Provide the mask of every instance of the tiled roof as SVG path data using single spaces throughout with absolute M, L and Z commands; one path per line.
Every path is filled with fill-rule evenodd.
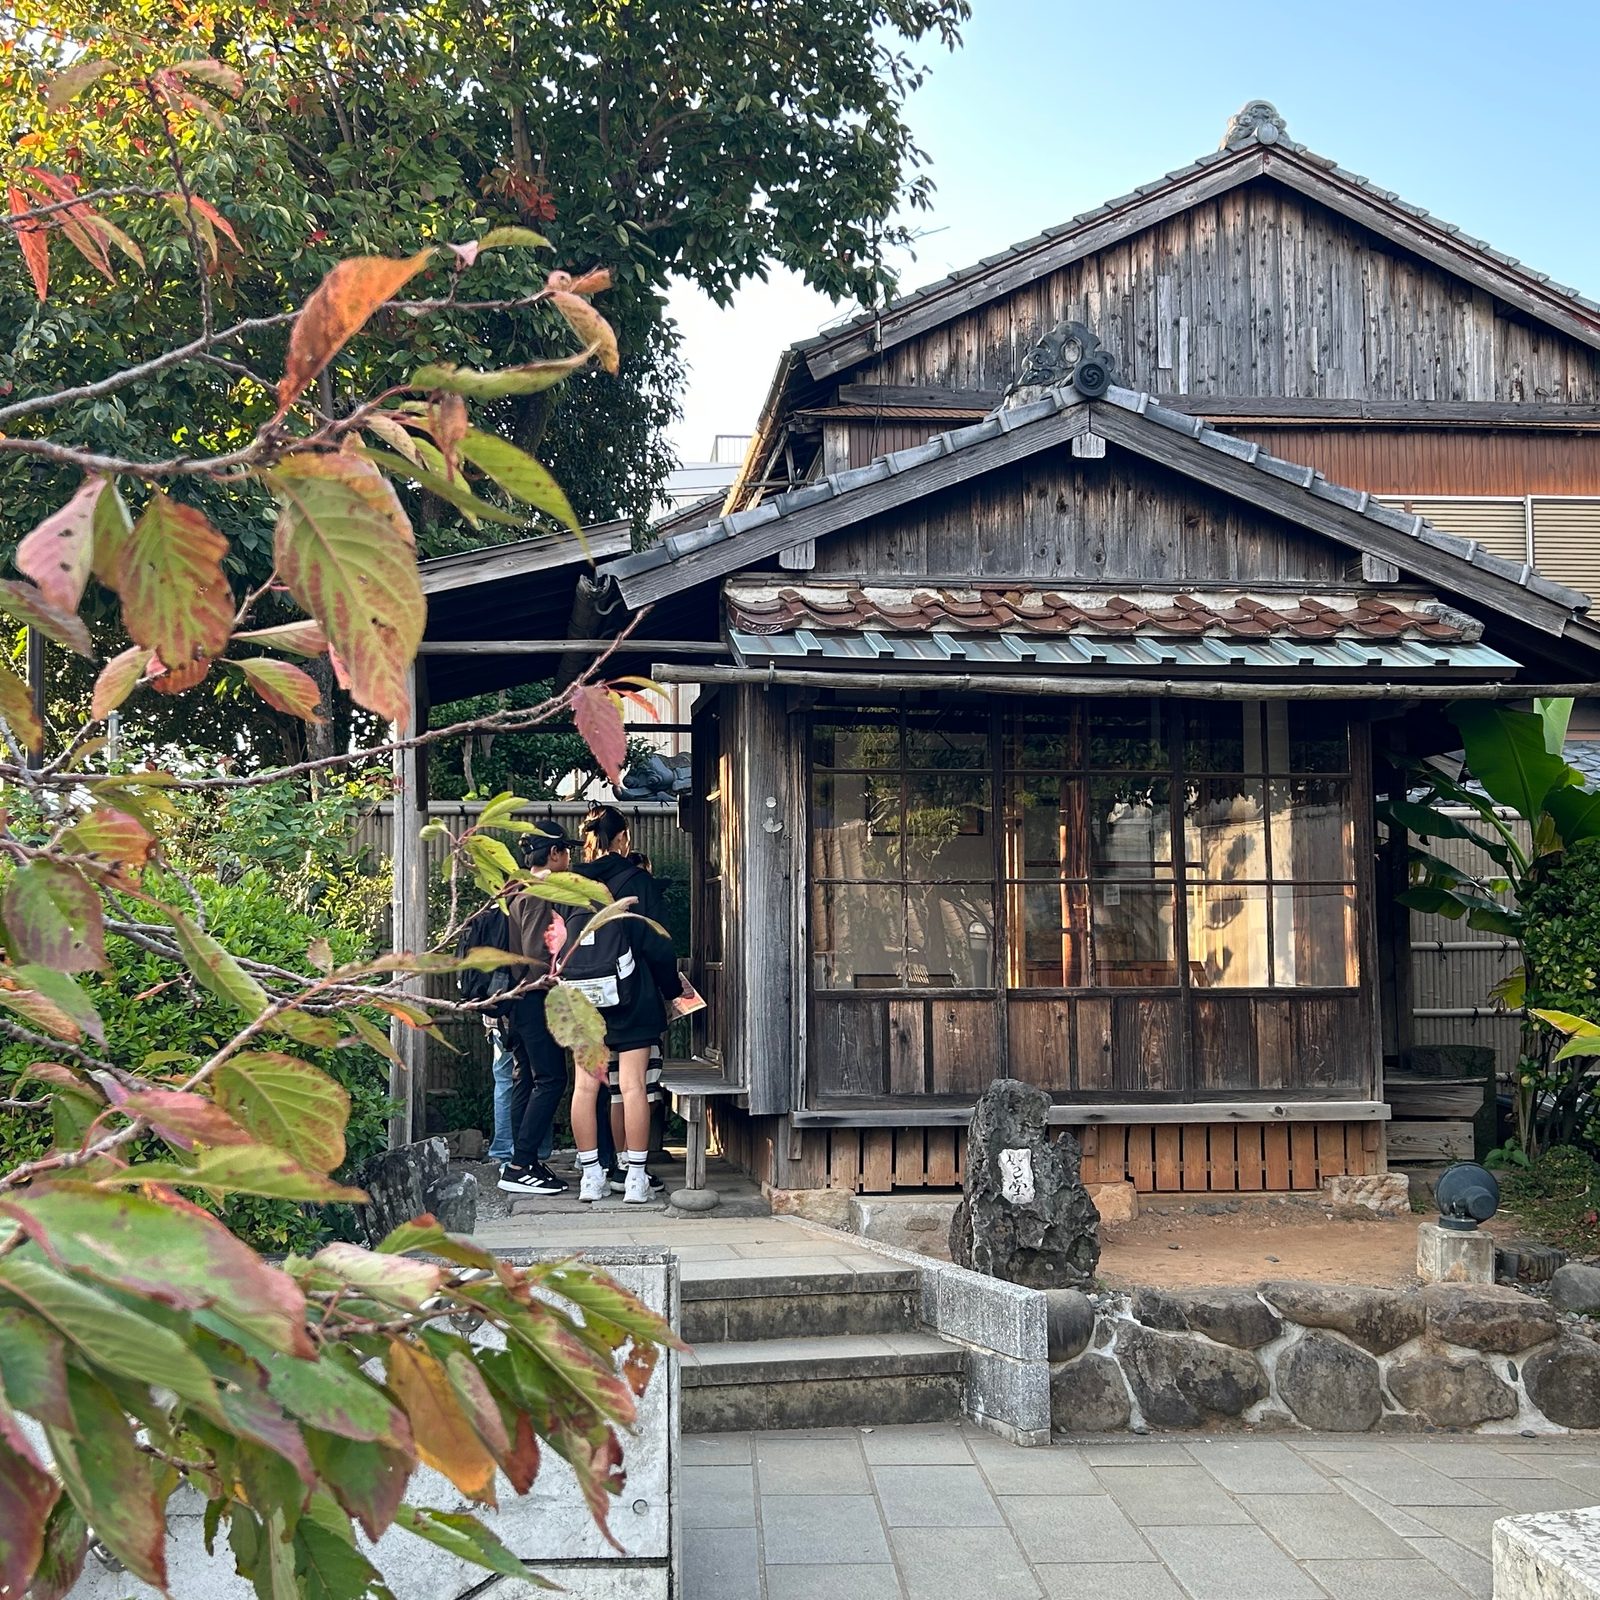
M 1481 623 L 1431 599 L 1414 599 L 1404 606 L 1366 594 L 1289 595 L 1202 591 L 1065 592 L 1043 587 L 948 588 L 734 583 L 727 590 L 730 626 L 753 635 L 874 630 L 888 634 L 937 632 L 1072 635 L 1091 637 L 1221 637 L 1247 639 L 1476 641 L 1482 635 Z
M 604 565 L 602 573 L 623 580 L 673 562 L 796 513 L 842 497 L 944 457 L 980 447 L 1081 406 L 1108 407 L 1141 417 L 1148 424 L 1182 435 L 1257 472 L 1297 486 L 1313 497 L 1337 505 L 1389 530 L 1403 534 L 1519 586 L 1548 601 L 1574 611 L 1587 611 L 1590 597 L 1550 579 L 1531 566 L 1497 555 L 1476 541 L 1445 532 L 1421 516 L 1387 506 L 1369 494 L 1334 484 L 1315 469 L 1268 454 L 1257 444 L 1211 427 L 1202 419 L 1158 404 L 1150 395 L 1114 386 L 1091 403 L 1070 386 L 1047 391 L 1038 399 L 1001 408 L 982 421 L 935 437 L 926 443 L 878 457 L 872 463 L 793 488 L 748 509 L 731 513 L 702 527 L 671 534 L 650 547 Z

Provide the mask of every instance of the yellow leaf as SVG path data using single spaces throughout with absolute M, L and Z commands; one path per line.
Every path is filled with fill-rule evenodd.
M 427 1350 L 395 1339 L 389 1346 L 387 1385 L 409 1416 L 416 1450 L 423 1461 L 449 1478 L 464 1494 L 483 1503 L 495 1505 L 495 1462 L 464 1411 L 442 1363 Z

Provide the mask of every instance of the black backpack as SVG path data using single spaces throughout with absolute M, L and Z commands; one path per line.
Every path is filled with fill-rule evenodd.
M 640 976 L 628 919 L 622 916 L 606 921 L 595 933 L 586 932 L 596 914 L 594 910 L 574 911 L 566 920 L 567 935 L 566 952 L 560 968 L 560 982 L 584 994 L 602 1014 L 617 1016 L 628 1014 L 638 996 Z M 613 899 L 628 898 L 628 885 L 644 875 L 640 870 L 619 882 L 613 891 Z
M 482 947 L 510 950 L 510 927 L 505 911 L 499 904 L 490 902 L 463 926 L 456 943 L 456 957 L 462 959 L 473 949 Z M 464 969 L 457 975 L 460 998 L 466 1002 L 487 1002 L 514 986 L 511 966 L 503 966 L 492 970 Z M 510 1011 L 509 1003 L 487 1008 L 487 1015 L 499 1019 Z

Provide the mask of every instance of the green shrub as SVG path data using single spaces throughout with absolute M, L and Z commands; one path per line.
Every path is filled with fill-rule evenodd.
M 1523 943 L 1530 978 L 1529 1003 L 1541 1008 L 1561 1011 L 1593 1021 L 1600 1021 L 1600 997 L 1595 988 L 1600 965 L 1600 838 L 1582 841 L 1565 852 L 1552 867 L 1542 869 L 1540 878 L 1525 897 L 1526 921 Z
M 106 1027 L 106 1045 L 99 1054 L 132 1072 L 154 1078 L 179 1077 L 191 1071 L 237 1031 L 239 1014 L 191 982 L 179 966 L 115 934 L 107 937 L 108 972 L 85 977 L 84 984 Z M 193 880 L 211 933 L 236 955 L 305 973 L 312 972 L 306 952 L 313 939 L 327 937 L 336 962 L 355 961 L 371 947 L 367 939 L 294 909 L 275 889 L 267 871 L 253 867 L 228 884 L 204 877 Z M 387 1061 L 369 1049 L 311 1050 L 293 1047 L 340 1082 L 351 1096 L 346 1165 L 335 1175 L 346 1179 L 355 1165 L 385 1147 L 389 1109 Z M 349 1233 L 353 1221 L 346 1208 L 305 1206 L 255 1197 L 235 1197 L 218 1209 L 231 1228 L 255 1248 L 266 1251 L 304 1250 L 333 1233 Z M 17 1112 L 0 1117 L 0 1170 L 44 1153 L 50 1143 L 49 1112 Z M 0 1082 L 10 1082 L 38 1056 L 32 1047 L 17 1042 L 0 1050 Z M 170 887 L 181 904 L 182 890 L 175 882 Z

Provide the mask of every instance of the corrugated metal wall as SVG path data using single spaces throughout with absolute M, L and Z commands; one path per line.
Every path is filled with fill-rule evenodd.
M 1478 541 L 1493 553 L 1521 562 L 1529 561 L 1529 514 L 1527 501 L 1520 497 L 1467 499 L 1381 496 L 1384 501 L 1420 515 L 1444 530 Z

